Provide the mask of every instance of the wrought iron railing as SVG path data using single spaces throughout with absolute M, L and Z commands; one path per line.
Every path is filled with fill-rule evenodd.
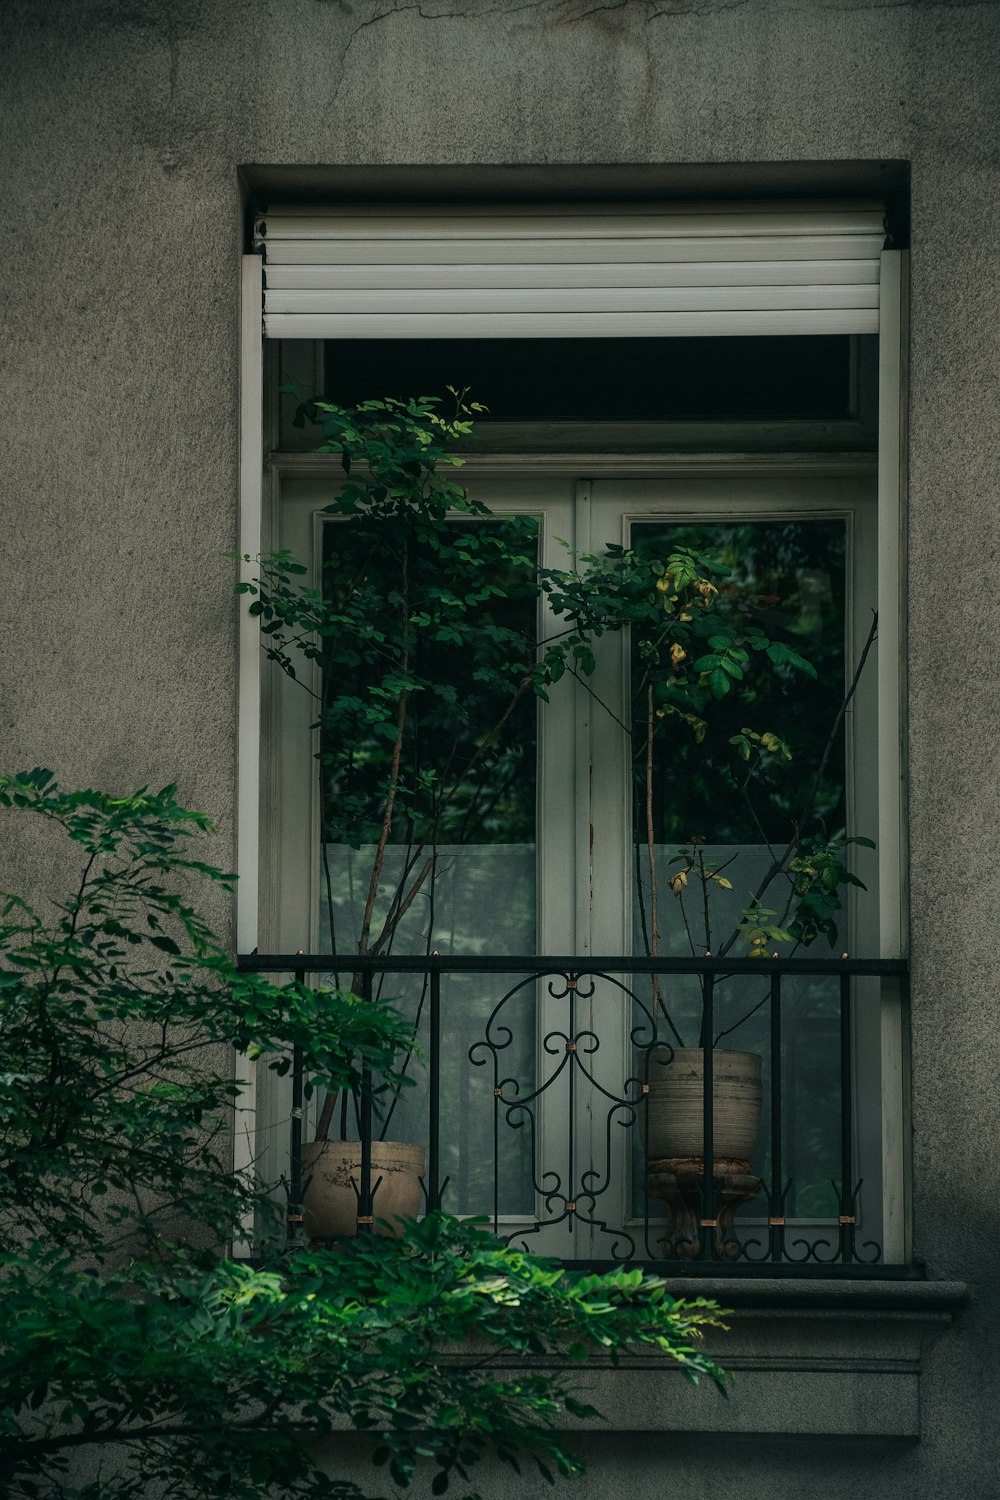
M 653 1265 L 670 1273 L 875 1276 L 911 1274 L 900 1264 L 887 1264 L 881 1231 L 881 1160 L 875 1161 L 868 1211 L 859 1211 L 864 1176 L 859 1170 L 858 1111 L 881 1105 L 859 1102 L 855 1026 L 877 1020 L 885 989 L 901 993 L 907 973 L 903 960 L 589 957 L 262 955 L 240 956 L 243 971 L 289 975 L 302 982 L 349 984 L 359 975 L 363 998 L 401 976 L 416 976 L 422 990 L 426 1169 L 421 1180 L 425 1207 L 486 1214 L 511 1241 L 559 1255 L 551 1234 L 559 1226 L 593 1231 L 605 1254 L 563 1256 L 579 1263 Z M 768 1147 L 751 1162 L 723 1160 L 717 1149 L 717 1050 L 701 1049 L 701 1151 L 685 1157 L 650 1157 L 650 1086 L 668 1075 L 680 1039 L 671 1014 L 671 985 L 696 986 L 702 1036 L 718 1041 L 720 986 L 736 981 L 757 985 L 752 1001 L 763 1065 L 763 1121 Z M 817 1147 L 819 1161 L 834 1162 L 827 1207 L 786 1211 L 797 1184 L 785 1173 L 790 1130 L 802 1134 L 802 1119 L 790 1124 L 786 1038 L 797 1007 L 816 1006 L 817 986 L 824 986 L 826 1110 L 830 1125 Z M 481 1092 L 493 1160 L 488 1201 L 449 1203 L 449 1176 L 443 1172 L 443 1119 L 442 1107 L 463 1068 L 486 1069 L 493 1079 Z M 378 1086 L 366 1070 L 354 1109 L 360 1156 L 354 1186 L 358 1232 L 370 1231 L 379 1216 L 379 1180 L 371 1169 Z M 498 990 L 474 1042 L 444 1059 L 451 1009 L 464 1003 L 446 992 L 448 983 L 463 975 L 489 981 Z M 288 1189 L 289 1236 L 302 1238 L 303 1078 L 299 1054 L 292 1061 Z M 595 1059 L 606 1039 L 592 1023 L 597 992 L 611 998 L 622 1074 L 616 1088 L 599 1076 Z M 515 1132 L 524 1144 L 518 1156 L 534 1207 L 526 1212 L 503 1213 L 503 1144 Z M 528 1010 L 535 1037 L 530 1076 L 520 1079 L 504 1068 L 514 1035 L 508 1013 L 516 998 Z M 632 1149 L 622 1150 L 621 1126 Z

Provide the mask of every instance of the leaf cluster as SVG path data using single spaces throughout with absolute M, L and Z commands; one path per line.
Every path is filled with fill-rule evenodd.
M 0 809 L 58 824 L 75 852 L 76 882 L 47 919 L 18 895 L 0 896 L 0 1248 L 17 1244 L 21 1226 L 41 1219 L 50 1243 L 101 1255 L 112 1227 L 134 1244 L 151 1242 L 180 1216 L 195 1220 L 216 1240 L 229 1239 L 235 1222 L 258 1204 L 260 1188 L 222 1165 L 229 1152 L 237 1090 L 228 1059 L 234 1045 L 284 1073 L 298 1045 L 313 1085 L 352 1086 L 365 1061 L 391 1083 L 410 1044 L 404 1022 L 390 1003 L 371 1010 L 347 992 L 278 985 L 238 972 L 191 900 L 192 881 L 231 891 L 234 878 L 194 855 L 192 841 L 212 830 L 208 818 L 179 807 L 174 786 L 117 798 L 91 790 L 64 792 L 45 770 L 0 777 Z M 224 1070 L 212 1066 L 212 1044 L 226 1048 Z
M 123 1446 L 123 1468 L 100 1492 L 103 1498 L 139 1493 L 136 1479 L 158 1477 L 173 1495 L 222 1494 L 252 1500 L 264 1492 L 313 1497 L 354 1496 L 360 1492 L 314 1466 L 309 1445 L 350 1428 L 373 1436 L 375 1464 L 386 1466 L 394 1484 L 407 1486 L 420 1462 L 432 1466 L 436 1495 L 491 1453 L 519 1472 L 526 1462 L 550 1481 L 583 1467 L 564 1447 L 557 1427 L 562 1416 L 597 1417 L 574 1392 L 571 1377 L 549 1374 L 553 1358 L 570 1368 L 596 1355 L 615 1361 L 624 1349 L 668 1355 L 690 1381 L 705 1377 L 724 1390 L 725 1378 L 699 1344 L 704 1329 L 723 1326 L 714 1304 L 672 1298 L 659 1278 L 636 1271 L 574 1276 L 530 1255 L 507 1249 L 478 1226 L 436 1214 L 408 1227 L 402 1241 L 367 1237 L 266 1270 L 228 1262 L 165 1274 L 163 1268 L 138 1264 L 100 1278 L 74 1270 L 53 1251 L 5 1259 L 5 1297 L 0 1306 L 0 1460 L 18 1498 L 53 1495 L 72 1449 L 115 1441 Z
M 257 1265 L 219 1258 L 218 1242 L 238 1235 L 241 1215 L 261 1203 L 264 1188 L 231 1171 L 229 1145 L 236 1091 L 230 1072 L 213 1069 L 206 1042 L 246 1048 L 280 1071 L 299 1046 L 307 1069 L 333 1087 L 356 1087 L 362 1059 L 395 1087 L 409 1038 L 390 1003 L 364 1003 L 339 991 L 272 985 L 238 974 L 198 909 L 198 889 L 231 889 L 232 877 L 198 857 L 198 839 L 212 831 L 207 819 L 178 805 L 174 787 L 117 798 L 95 791 L 63 792 L 47 771 L 0 778 L 0 809 L 57 824 L 65 836 L 73 880 L 47 920 L 21 897 L 5 897 L 0 943 L 0 1469 L 10 1500 L 138 1500 L 151 1492 L 186 1500 L 210 1494 L 252 1500 L 265 1493 L 307 1500 L 361 1500 L 358 1487 L 315 1463 L 315 1446 L 349 1429 L 369 1434 L 394 1483 L 406 1485 L 420 1462 L 432 1465 L 434 1493 L 442 1493 L 488 1453 L 515 1467 L 527 1461 L 548 1479 L 580 1469 L 557 1431 L 563 1414 L 594 1415 L 552 1365 L 642 1348 L 674 1360 L 689 1379 L 725 1380 L 698 1342 L 703 1329 L 720 1325 L 715 1305 L 671 1299 L 660 1279 L 635 1272 L 578 1277 L 493 1240 L 481 1227 L 436 1214 L 407 1227 L 402 1240 L 370 1237 Z M 100 1477 L 79 1479 L 73 1456 L 87 1451 Z
M 731 569 L 712 554 L 681 546 L 661 560 L 613 545 L 602 556 L 584 556 L 585 569 L 570 574 L 542 573 L 542 584 L 556 614 L 568 614 L 584 643 L 607 630 L 630 627 L 635 658 L 633 742 L 636 762 L 637 799 L 651 794 L 648 745 L 666 723 L 681 723 L 707 755 L 713 747 L 712 708 L 722 700 L 739 694 L 752 704 L 761 682 L 770 676 L 798 674 L 816 678 L 816 667 L 785 641 L 772 639 L 753 618 L 752 600 L 729 582 Z M 768 882 L 790 872 L 792 920 L 762 908 L 759 895 L 753 896 L 734 935 L 748 942 L 748 956 L 766 956 L 768 942 L 811 943 L 821 932 L 835 943 L 841 887 L 862 884 L 843 863 L 842 852 L 849 843 L 873 845 L 866 839 L 802 834 L 795 828 L 784 860 L 776 860 Z M 752 782 L 763 783 L 794 757 L 788 741 L 777 732 L 743 727 L 727 741 L 747 767 L 740 789 L 745 796 Z M 682 866 L 668 878 L 668 888 L 682 904 L 691 879 L 698 878 L 706 911 L 711 887 L 731 891 L 732 883 L 700 852 L 701 836 L 670 863 Z
M 461 463 L 450 447 L 467 434 L 475 405 L 460 404 L 454 421 L 441 416 L 435 397 L 367 402 L 350 410 L 325 402 L 307 403 L 301 415 L 321 424 L 325 440 L 318 451 L 338 451 L 347 478 L 325 512 L 329 517 L 320 579 L 304 583 L 302 565 L 287 553 L 272 552 L 260 559 L 260 576 L 239 588 L 251 596 L 250 613 L 259 619 L 266 655 L 290 677 L 301 681 L 304 663 L 318 667 L 323 685 L 316 702 L 327 838 L 353 847 L 376 842 L 390 797 L 398 824 L 425 841 L 449 832 L 458 841 L 475 783 L 494 782 L 501 796 L 527 722 L 512 710 L 562 672 L 558 652 L 540 660 L 537 651 L 537 522 L 529 516 L 496 517 L 439 470 Z
M 838 935 L 836 916 L 841 907 L 840 891 L 850 885 L 865 890 L 865 885 L 846 865 L 844 856 L 847 846 L 856 845 L 872 849 L 876 847 L 873 841 L 861 836 L 847 836 L 843 829 L 828 839 L 819 836 L 803 837 L 788 867 L 794 878 L 793 891 L 797 902 L 794 916 L 789 925 L 791 939 L 808 945 L 822 933 L 833 947 Z
M 761 654 L 771 668 L 796 670 L 815 675 L 813 666 L 784 642 L 772 640 L 751 617 L 745 599 L 727 584 L 731 571 L 717 556 L 688 547 L 678 547 L 663 559 L 643 556 L 635 550 L 612 545 L 601 555 L 583 555 L 584 568 L 572 572 L 544 570 L 541 582 L 556 615 L 568 614 L 584 641 L 607 631 L 631 627 L 634 650 L 641 664 L 639 690 L 651 687 L 657 719 L 673 714 L 688 723 L 700 744 L 706 729 L 704 713 L 717 701 L 735 691 L 752 673 L 751 654 Z

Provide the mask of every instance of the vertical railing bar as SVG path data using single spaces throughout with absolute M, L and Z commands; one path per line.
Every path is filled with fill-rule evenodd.
M 361 1140 L 360 1180 L 358 1194 L 357 1233 L 371 1233 L 373 1228 L 373 1215 L 371 1177 L 372 1135 L 372 1085 L 370 1064 L 365 1063 L 362 1068 L 359 1127 Z M 362 998 L 366 1005 L 370 1005 L 372 997 L 372 970 L 366 968 L 361 975 Z
M 430 1048 L 428 1061 L 429 1077 L 428 1197 L 428 1211 L 435 1211 L 440 1208 L 441 1198 L 439 1159 L 440 1139 L 440 995 L 441 971 L 436 965 L 430 972 Z
M 499 1142 L 501 1091 L 499 1080 L 499 1066 L 497 1053 L 495 1048 L 492 1053 L 493 1063 L 493 1234 L 499 1235 Z M 508 1113 L 508 1123 L 510 1118 Z
M 706 972 L 703 977 L 703 1153 L 703 1197 L 701 1243 L 703 1252 L 706 1244 L 704 1234 L 706 1227 L 710 1230 L 709 1240 L 710 1258 L 714 1259 L 717 1240 L 714 1176 L 714 973 Z
M 774 1223 L 777 1218 L 784 1220 L 782 1141 L 781 974 L 775 971 L 770 978 L 770 1058 L 771 1080 L 771 1173 L 770 1196 L 770 1258 L 776 1261 L 781 1259 L 781 1226 Z
M 292 1069 L 292 1090 L 290 1132 L 290 1174 L 289 1197 L 287 1212 L 287 1240 L 291 1246 L 302 1239 L 304 1219 L 302 1177 L 303 1074 L 303 1050 L 301 1044 L 295 1044 L 293 1048 Z M 302 986 L 305 982 L 305 970 L 295 969 L 293 978 L 296 984 Z
M 854 1212 L 853 1191 L 853 1106 L 851 1080 L 852 1060 L 851 978 L 849 974 L 842 973 L 839 980 L 840 996 L 840 1080 L 841 1102 L 841 1180 L 840 1203 L 840 1259 L 845 1265 L 851 1257 Z
M 650 1047 L 646 1049 L 641 1070 L 642 1082 L 642 1090 L 637 1111 L 637 1123 L 639 1123 L 639 1110 L 643 1111 L 640 1129 L 640 1140 L 642 1144 L 644 1180 L 643 1184 L 644 1224 L 644 1246 L 649 1257 L 654 1258 L 650 1243 L 650 1195 L 648 1188 L 650 1161 L 649 1110 L 650 1072 L 652 1051 L 656 1044 L 658 1023 L 654 1023 Z M 665 1238 L 657 1243 L 661 1246 L 662 1255 L 656 1258 L 665 1258 L 669 1249 Z
M 569 1099 L 567 1178 L 567 1206 L 572 1203 L 573 1209 L 568 1211 L 569 1228 L 573 1232 L 576 1201 L 575 1141 L 576 1137 L 576 1108 L 575 1104 L 576 1082 L 575 1056 L 570 1056 L 568 1087 Z M 577 1025 L 576 1014 L 576 1003 L 579 974 L 571 973 L 568 977 L 569 1003 L 569 1020 L 568 1027 L 569 1045 L 575 1045 Z M 544 1173 L 539 1171 L 539 1180 L 544 1182 Z

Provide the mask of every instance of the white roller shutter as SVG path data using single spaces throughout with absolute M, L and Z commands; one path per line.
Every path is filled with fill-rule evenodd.
M 663 335 L 854 334 L 878 332 L 879 256 L 885 241 L 881 206 L 770 207 L 756 204 L 690 208 L 682 206 L 619 209 L 587 206 L 492 208 L 354 208 L 279 207 L 260 215 L 256 243 L 265 256 L 265 334 L 271 338 L 578 337 Z

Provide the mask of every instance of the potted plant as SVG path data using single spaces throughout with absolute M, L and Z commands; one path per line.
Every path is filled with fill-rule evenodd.
M 298 419 L 321 423 L 325 439 L 318 451 L 339 454 L 345 479 L 328 507 L 320 581 L 304 587 L 305 566 L 286 553 L 267 554 L 254 583 L 241 585 L 259 622 L 267 657 L 315 698 L 321 804 L 324 917 L 330 953 L 380 957 L 405 944 L 430 954 L 434 940 L 432 913 L 441 886 L 442 850 L 468 843 L 470 827 L 512 823 L 525 815 L 515 782 L 526 736 L 533 731 L 535 702 L 568 669 L 593 664 L 589 642 L 575 629 L 541 648 L 536 636 L 537 602 L 543 585 L 537 564 L 537 522 L 526 516 L 497 517 L 450 479 L 449 470 L 461 462 L 452 450 L 469 432 L 475 407 L 455 393 L 455 417 L 446 418 L 436 398 L 370 401 L 350 410 L 322 400 L 303 403 Z M 354 1230 L 360 1155 L 361 1100 L 344 1092 L 327 1096 L 318 1117 L 315 1140 L 304 1149 L 306 1229 L 319 1239 Z M 376 1219 L 418 1212 L 424 1148 L 388 1138 L 398 1099 L 384 1095 L 371 1155 Z M 361 996 L 370 978 L 358 968 L 350 989 Z M 427 981 L 415 1003 L 414 1031 L 420 1026 Z
M 777 956 L 775 945 L 807 946 L 822 934 L 834 946 L 843 889 L 864 886 L 848 865 L 849 845 L 875 845 L 829 823 L 840 810 L 842 772 L 826 773 L 877 633 L 874 619 L 849 686 L 826 724 L 817 712 L 813 725 L 751 729 L 743 721 L 750 713 L 792 716 L 787 689 L 795 678 L 820 682 L 817 668 L 782 627 L 788 603 L 777 594 L 761 594 L 743 550 L 753 545 L 734 526 L 731 561 L 686 547 L 666 556 L 646 615 L 633 623 L 634 686 L 633 725 L 635 821 L 646 837 L 636 843 L 636 895 L 647 954 L 660 952 L 663 886 L 672 895 L 685 945 L 692 956 Z M 708 1008 L 702 1004 L 693 1045 L 686 1046 L 653 976 L 653 1016 L 662 1011 L 673 1039 L 669 1064 L 648 1069 L 648 1106 L 644 1114 L 647 1157 L 681 1172 L 704 1170 L 705 1052 L 713 1050 L 713 1167 L 720 1174 L 749 1174 L 761 1109 L 761 1056 L 718 1045 L 760 1009 L 760 999 L 750 998 L 739 1015 L 713 1033 Z M 750 835 L 767 857 L 733 918 L 740 851 L 713 860 L 704 835 L 693 835 L 670 856 L 664 880 L 654 808 L 668 764 L 672 780 L 694 779 L 711 766 L 705 801 L 717 804 L 729 798 L 741 807 Z M 778 787 L 784 816 L 778 840 L 766 809 L 769 786 Z M 807 742 L 807 776 L 790 744 L 796 733 Z M 675 731 L 666 756 L 656 745 Z M 781 908 L 764 905 L 778 893 Z M 790 781 L 786 767 L 798 760 Z

